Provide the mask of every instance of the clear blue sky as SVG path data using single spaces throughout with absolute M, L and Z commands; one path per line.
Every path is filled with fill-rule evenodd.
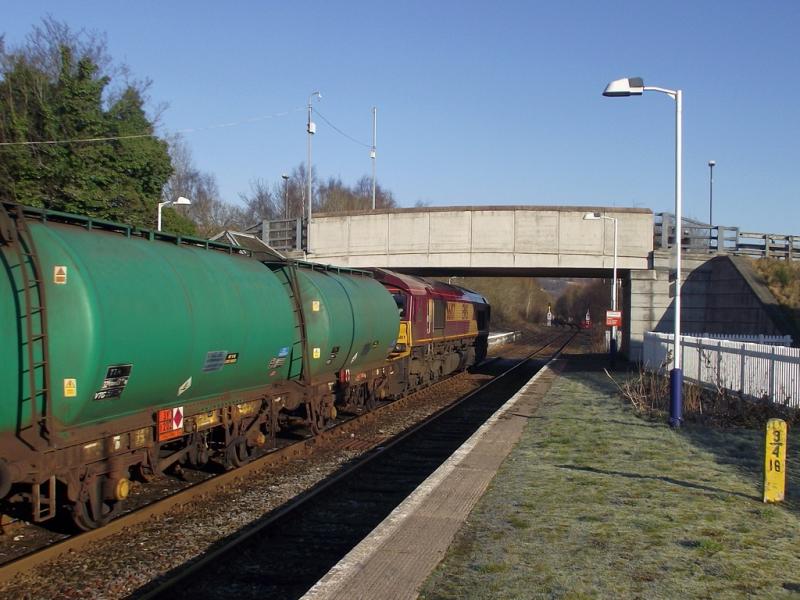
M 310 92 L 321 90 L 324 98 L 315 106 L 338 128 L 368 144 L 371 138 L 371 106 L 378 106 L 378 178 L 405 207 L 421 200 L 434 205 L 497 204 L 580 204 L 647 207 L 657 211 L 674 209 L 674 102 L 656 93 L 630 98 L 602 98 L 601 93 L 609 79 L 641 75 L 647 84 L 684 90 L 684 211 L 687 216 L 708 219 L 708 160 L 715 159 L 714 222 L 751 230 L 800 234 L 797 204 L 800 199 L 800 3 L 796 1 L 546 2 L 411 1 L 279 2 L 110 0 L 5 2 L 0 27 L 9 45 L 17 44 L 46 13 L 73 26 L 106 32 L 112 57 L 129 65 L 136 76 L 152 78 L 152 100 L 170 105 L 162 117 L 162 132 L 205 127 L 291 111 L 285 116 L 186 134 L 198 168 L 216 175 L 224 198 L 234 202 L 255 177 L 279 182 L 280 174 L 306 160 L 305 107 Z M 371 171 L 368 149 L 351 142 L 318 119 L 312 161 L 322 177 L 339 176 L 349 184 Z

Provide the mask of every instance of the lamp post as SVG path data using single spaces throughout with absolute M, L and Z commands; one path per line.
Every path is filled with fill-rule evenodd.
M 282 174 L 281 176 L 284 182 L 284 219 L 289 219 L 289 213 L 288 190 L 288 186 L 289 174 Z
M 613 255 L 613 273 L 611 302 L 613 311 L 617 311 L 617 250 L 618 228 L 618 219 L 613 217 L 605 216 L 598 212 L 588 212 L 583 215 L 583 220 L 606 220 L 613 221 L 614 230 Z M 609 350 L 610 360 L 612 367 L 615 365 L 617 349 L 617 326 L 613 324 Z
M 682 369 L 680 332 L 681 310 L 681 254 L 682 232 L 682 90 L 673 90 L 651 86 L 645 86 L 642 78 L 636 77 L 615 80 L 609 83 L 602 94 L 608 97 L 624 97 L 634 95 L 642 95 L 645 90 L 663 93 L 675 100 L 675 202 L 676 230 L 675 236 L 676 256 L 675 298 L 674 309 L 674 326 L 673 367 L 670 373 L 670 427 L 679 428 L 682 420 Z
M 372 211 L 376 209 L 376 145 L 377 123 L 377 108 L 375 106 L 372 110 L 373 114 L 373 132 L 372 145 L 370 151 L 370 157 L 372 161 Z
M 321 94 L 318 90 L 309 95 L 308 104 L 307 133 L 307 193 L 308 197 L 307 200 L 308 204 L 307 215 L 307 251 L 310 251 L 310 225 L 312 213 L 312 177 L 311 154 L 311 140 L 316 131 L 316 124 L 311 120 L 312 116 L 312 99 L 316 96 L 319 102 L 321 98 Z
M 184 197 L 180 197 L 176 200 L 166 201 L 158 204 L 157 215 L 157 231 L 161 232 L 162 228 L 162 210 L 165 206 L 180 205 L 190 205 L 191 201 Z
M 713 169 L 716 164 L 715 160 L 709 160 L 708 165 L 710 170 L 709 187 L 709 251 L 711 248 L 712 233 L 713 221 Z M 719 242 L 718 240 L 717 248 L 719 249 Z

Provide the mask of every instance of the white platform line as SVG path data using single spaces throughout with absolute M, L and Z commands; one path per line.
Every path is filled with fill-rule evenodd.
M 553 363 L 559 356 L 552 359 L 539 371 L 513 396 L 497 409 L 493 415 L 438 468 L 424 481 L 357 545 L 335 565 L 330 569 L 328 573 L 306 592 L 302 600 L 318 600 L 330 597 L 351 577 L 358 573 L 367 559 L 389 538 L 393 535 L 424 501 L 456 468 L 467 456 L 492 427 L 494 423 L 512 408 L 545 371 L 550 370 Z

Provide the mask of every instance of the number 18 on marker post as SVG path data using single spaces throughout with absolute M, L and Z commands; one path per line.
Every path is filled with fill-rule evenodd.
M 766 434 L 764 473 L 764 502 L 779 502 L 784 500 L 785 490 L 786 463 L 787 427 L 785 420 L 771 419 L 767 423 Z

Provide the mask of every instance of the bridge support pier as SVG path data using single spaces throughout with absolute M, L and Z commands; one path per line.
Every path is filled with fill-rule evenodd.
M 783 316 L 773 296 L 756 275 L 749 259 L 740 257 L 685 253 L 683 257 L 682 308 L 682 330 L 683 334 L 727 333 L 782 335 L 789 334 L 797 339 L 797 335 Z M 654 253 L 653 268 L 648 270 L 631 270 L 630 275 L 630 291 L 624 295 L 629 313 L 626 337 L 628 355 L 631 360 L 641 360 L 644 333 L 651 330 L 671 334 L 674 330 L 673 313 L 674 309 L 673 286 L 670 281 L 670 256 L 665 250 Z

